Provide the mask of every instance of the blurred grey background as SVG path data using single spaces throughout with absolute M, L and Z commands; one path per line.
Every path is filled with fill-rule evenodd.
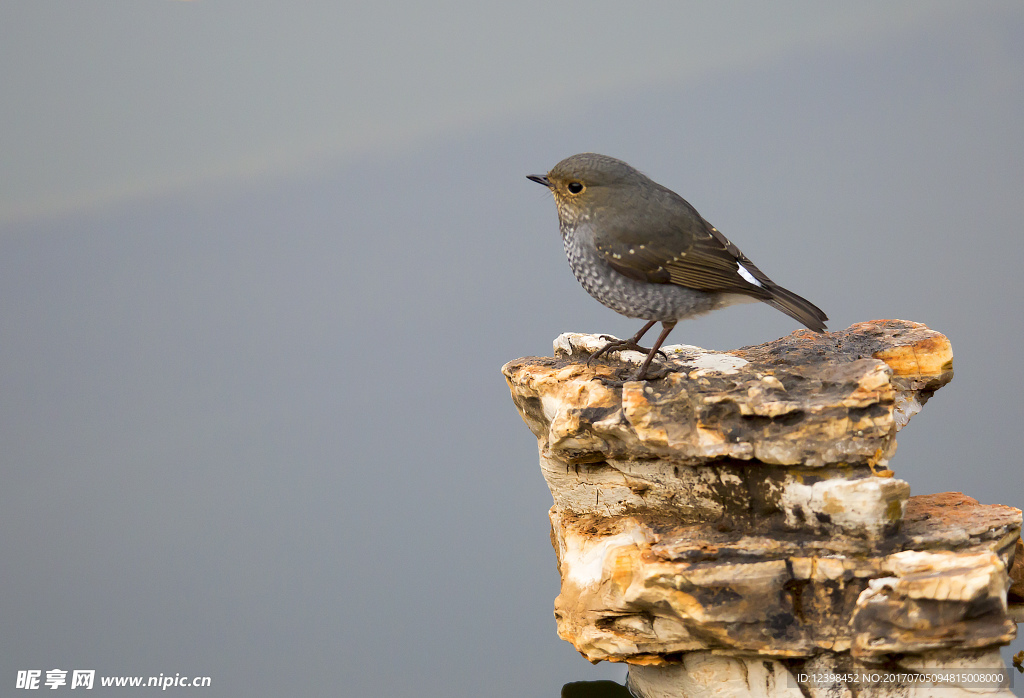
M 1022 506 L 1019 454 L 1022 331 L 1024 183 L 1024 6 L 1020 2 L 518 3 L 159 2 L 10 0 L 0 4 L 0 384 L 0 693 L 11 694 L 18 669 L 95 669 L 98 675 L 207 675 L 214 683 L 203 695 L 555 696 L 566 681 L 623 678 L 622 666 L 591 666 L 556 636 L 551 606 L 559 586 L 545 515 L 551 500 L 538 470 L 535 442 L 511 404 L 499 367 L 520 355 L 549 354 L 553 337 L 567 330 L 630 335 L 639 326 L 590 300 L 568 271 L 549 194 L 524 178 L 585 149 L 621 157 L 683 195 L 777 281 L 825 308 L 835 329 L 878 317 L 922 321 L 952 338 L 956 377 L 903 432 L 893 468 L 918 494 L 960 489 L 984 502 Z M 671 340 L 724 349 L 768 341 L 798 328 L 787 316 L 758 303 L 679 325 Z

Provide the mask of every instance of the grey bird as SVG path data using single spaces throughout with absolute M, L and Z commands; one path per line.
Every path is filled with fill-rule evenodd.
M 613 341 L 591 356 L 591 361 L 613 349 L 630 349 L 648 353 L 633 380 L 645 380 L 652 360 L 677 322 L 737 303 L 761 301 L 780 310 L 816 332 L 825 332 L 827 315 L 812 303 L 775 283 L 681 196 L 657 183 L 621 160 L 594 153 L 581 153 L 562 160 L 546 175 L 528 175 L 529 179 L 550 188 L 556 202 L 563 242 L 571 269 L 585 290 L 604 305 L 626 316 L 649 321 L 630 339 Z M 650 351 L 637 344 L 657 321 L 663 324 L 662 332 Z

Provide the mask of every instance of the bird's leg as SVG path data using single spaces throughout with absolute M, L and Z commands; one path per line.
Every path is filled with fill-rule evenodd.
M 675 322 L 667 323 L 663 322 L 663 329 L 651 350 L 650 351 L 633 380 L 639 381 L 644 380 L 647 376 L 647 371 L 654 357 L 658 353 L 665 354 L 658 350 L 676 324 Z M 663 375 L 653 376 L 651 378 L 659 378 Z
M 643 328 L 631 338 L 624 340 L 616 339 L 607 335 L 600 335 L 601 338 L 607 340 L 609 343 L 590 356 L 586 365 L 590 366 L 591 362 L 610 351 L 615 350 L 624 349 L 637 351 L 646 354 L 649 350 L 639 345 L 638 342 L 657 321 L 653 320 L 643 326 Z M 663 356 L 667 356 L 662 352 Z

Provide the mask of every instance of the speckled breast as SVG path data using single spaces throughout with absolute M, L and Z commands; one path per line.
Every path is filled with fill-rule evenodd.
M 746 299 L 725 294 L 697 290 L 673 284 L 662 284 L 640 281 L 627 277 L 614 270 L 602 257 L 595 247 L 593 233 L 589 225 L 583 224 L 574 227 L 560 226 L 565 250 L 573 274 L 588 293 L 604 305 L 625 316 L 663 322 L 672 322 L 701 315 L 710 311 Z

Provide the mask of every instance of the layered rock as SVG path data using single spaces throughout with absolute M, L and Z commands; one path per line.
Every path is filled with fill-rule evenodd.
M 643 357 L 627 350 L 588 367 L 587 359 L 607 341 L 596 336 L 568 334 L 556 339 L 554 358 L 522 358 L 503 367 L 519 413 L 538 439 L 541 467 L 555 501 L 549 516 L 563 584 L 555 609 L 559 634 L 590 660 L 624 661 L 649 669 L 630 671 L 635 684 L 675 675 L 709 651 L 726 673 L 752 660 L 781 662 L 780 671 L 810 666 L 926 660 L 937 653 L 982 653 L 1010 641 L 1016 629 L 1006 601 L 1012 570 L 1020 580 L 1020 510 L 985 505 L 957 493 L 910 498 L 910 488 L 888 469 L 899 431 L 952 376 L 952 352 L 947 338 L 915 322 L 874 321 L 824 335 L 802 330 L 770 344 L 716 353 L 683 345 L 667 347 L 665 363 L 674 370 L 661 380 L 621 381 Z

